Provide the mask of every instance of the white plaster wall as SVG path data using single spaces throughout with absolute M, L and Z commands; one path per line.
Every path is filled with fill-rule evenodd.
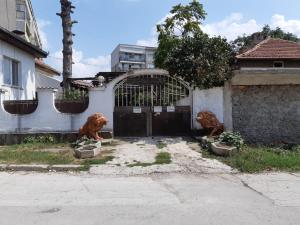
M 115 102 L 114 95 L 114 88 L 117 83 L 131 74 L 126 74 L 117 78 L 111 82 L 105 87 L 91 89 L 89 93 L 89 105 L 86 111 L 80 114 L 64 114 L 59 112 L 55 107 L 55 91 L 52 89 L 38 89 L 38 101 L 39 99 L 38 107 L 34 113 L 22 116 L 12 115 L 6 112 L 3 106 L 3 93 L 0 94 L 0 132 L 4 132 L 27 131 L 31 132 L 42 131 L 78 131 L 84 124 L 89 116 L 95 113 L 102 113 L 110 120 L 104 130 L 109 131 L 113 131 L 113 115 Z M 195 119 L 199 111 L 211 111 L 216 114 L 219 120 L 223 123 L 223 88 L 213 88 L 215 89 L 203 90 L 197 89 L 193 91 L 192 96 L 193 102 L 188 98 L 184 99 L 180 104 L 185 104 L 191 103 L 193 107 L 193 128 L 197 129 L 201 128 Z
M 0 132 L 5 133 L 18 131 L 29 132 L 61 131 L 78 131 L 84 124 L 89 116 L 95 113 L 103 113 L 108 118 L 109 122 L 104 130 L 113 131 L 113 113 L 114 107 L 113 94 L 106 90 L 108 89 L 98 88 L 100 89 L 94 89 L 90 91 L 90 103 L 88 109 L 84 112 L 80 114 L 68 114 L 60 113 L 55 107 L 55 91 L 52 89 L 38 89 L 38 107 L 32 114 L 20 116 L 7 113 L 3 106 L 3 92 L 0 98 L 1 103 L 0 106 Z
M 35 66 L 34 57 L 31 55 L 11 45 L 6 43 L 7 42 L 0 41 L 0 88 L 7 90 L 8 92 L 3 96 L 5 100 L 21 100 L 34 99 L 36 90 L 35 85 Z M 21 88 L 13 88 L 9 86 L 3 84 L 3 57 L 5 56 L 20 62 L 20 70 Z
M 223 87 L 217 87 L 219 88 L 214 88 L 205 90 L 195 89 L 193 92 L 193 128 L 196 129 L 200 129 L 201 125 L 196 121 L 197 114 L 202 111 L 210 111 L 214 113 L 217 117 L 219 121 L 223 123 L 223 112 L 224 114 L 223 105 Z

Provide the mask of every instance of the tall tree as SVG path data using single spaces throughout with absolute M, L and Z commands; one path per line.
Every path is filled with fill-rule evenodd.
M 158 41 L 159 45 L 155 55 L 155 66 L 161 68 L 168 70 L 171 76 L 175 76 L 180 77 L 194 86 L 202 88 L 209 88 L 223 85 L 225 80 L 229 79 L 232 75 L 231 64 L 233 61 L 233 52 L 226 40 L 220 37 L 210 37 L 201 31 L 201 25 L 206 16 L 203 6 L 199 1 L 194 0 L 186 6 L 180 4 L 173 7 L 169 15 L 163 23 L 157 26 L 157 30 L 159 34 Z
M 75 6 L 73 6 L 71 1 L 67 0 L 60 0 L 61 6 L 61 13 L 57 13 L 57 15 L 61 17 L 62 21 L 63 35 L 63 52 L 62 50 L 63 56 L 63 90 L 67 92 L 70 88 L 70 84 L 69 80 L 72 76 L 72 67 L 73 61 L 72 56 L 73 52 L 72 48 L 73 42 L 73 38 L 74 34 L 72 32 L 72 27 L 74 23 L 79 23 L 76 21 L 72 21 L 71 16 L 72 12 L 74 14 L 73 9 L 75 9 Z
M 168 52 L 178 43 L 181 38 L 189 35 L 193 35 L 196 32 L 202 31 L 200 27 L 201 23 L 206 17 L 206 13 L 204 9 L 202 4 L 200 4 L 198 0 L 194 0 L 187 5 L 183 5 L 179 4 L 173 7 L 169 15 L 162 24 L 157 25 L 157 32 L 159 33 L 158 40 L 159 45 L 155 55 L 155 63 L 156 67 L 163 68 L 165 67 L 165 61 L 167 57 Z
M 250 35 L 246 35 L 240 36 L 234 40 L 231 44 L 236 53 L 241 53 L 255 46 L 255 45 L 269 37 L 276 38 L 297 42 L 299 42 L 300 40 L 297 36 L 293 34 L 288 32 L 284 32 L 281 28 L 278 27 L 274 29 L 271 29 L 269 25 L 265 25 L 262 29 L 261 31 L 254 33 Z

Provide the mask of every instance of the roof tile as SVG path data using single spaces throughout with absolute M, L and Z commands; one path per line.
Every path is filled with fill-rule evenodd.
M 295 42 L 279 39 L 271 38 L 269 38 L 261 42 L 253 48 L 235 57 L 238 59 L 299 59 L 300 61 L 300 44 Z

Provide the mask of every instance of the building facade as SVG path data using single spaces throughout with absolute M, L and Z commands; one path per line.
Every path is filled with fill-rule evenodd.
M 135 45 L 131 45 L 119 44 L 114 50 L 111 55 L 111 71 L 114 72 L 126 72 L 130 70 L 141 69 L 153 69 L 154 67 L 154 56 L 156 49 L 157 48 L 151 47 L 139 46 Z
M 0 27 L 0 91 L 5 93 L 3 98 L 6 100 L 25 100 L 34 99 L 36 96 L 36 71 L 35 58 L 45 58 L 48 54 L 36 46 L 28 42 L 14 33 Z
M 38 32 L 38 28 L 36 20 L 34 16 L 32 5 L 30 0 L 0 0 L 0 26 L 6 29 L 11 32 L 17 34 L 32 44 L 38 46 L 40 49 L 42 46 L 41 40 Z
M 232 129 L 241 133 L 248 143 L 275 144 L 282 144 L 289 143 L 294 144 L 299 143 L 300 137 L 300 44 L 294 42 L 278 39 L 268 38 L 246 52 L 237 56 L 236 58 L 239 69 L 235 71 L 235 75 L 231 81 L 227 83 L 224 110 L 225 113 L 224 118 L 226 128 Z

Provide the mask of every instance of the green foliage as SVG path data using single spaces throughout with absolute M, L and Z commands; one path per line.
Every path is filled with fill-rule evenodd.
M 23 143 L 26 144 L 36 144 L 40 143 L 47 144 L 55 143 L 56 142 L 54 137 L 51 135 L 46 135 L 44 136 L 29 136 L 25 138 L 24 137 Z
M 227 43 L 226 39 L 219 37 L 215 37 L 211 38 L 206 34 L 202 32 L 194 33 L 194 36 L 186 36 L 181 39 L 179 43 L 170 50 L 165 62 L 166 69 L 169 71 L 170 75 L 180 77 L 184 80 L 192 85 L 202 89 L 206 89 L 214 87 L 223 86 L 225 81 L 232 77 L 232 70 L 231 65 L 233 62 L 234 55 L 230 45 Z
M 65 90 L 64 94 L 62 99 L 64 100 L 68 100 L 72 101 L 81 100 L 88 97 L 88 94 L 85 92 L 83 92 L 77 89 L 71 89 L 69 90 Z
M 255 44 L 257 44 L 257 40 L 256 42 L 257 37 L 258 37 L 263 40 L 269 37 L 282 39 L 285 40 L 297 42 L 300 40 L 297 36 L 293 34 L 288 32 L 284 32 L 281 28 L 277 27 L 276 29 L 271 29 L 269 25 L 265 25 L 262 29 L 262 30 L 253 34 L 240 36 L 231 43 L 233 48 L 237 53 L 239 52 L 243 52 L 250 48 L 254 47 Z
M 220 160 L 221 161 L 234 168 L 236 168 L 241 172 L 254 173 L 268 171 L 281 171 L 296 172 L 300 171 L 300 149 L 298 145 L 298 151 L 291 151 L 285 150 L 280 147 L 269 147 L 261 146 L 255 147 L 245 146 L 242 150 L 237 153 L 225 158 L 223 157 L 216 156 L 211 153 L 207 151 L 203 151 L 203 156 Z
M 227 145 L 236 147 L 239 151 L 244 144 L 244 141 L 242 137 L 239 133 L 235 132 L 236 133 L 229 132 L 225 132 L 221 134 L 219 138 L 219 141 L 226 144 Z
M 234 61 L 234 54 L 231 47 L 226 40 L 220 37 L 215 37 L 211 38 L 206 34 L 201 31 L 200 25 L 207 15 L 199 1 L 194 0 L 189 4 L 185 6 L 180 4 L 173 7 L 168 18 L 161 24 L 156 27 L 159 34 L 158 41 L 159 45 L 155 55 L 155 63 L 156 67 L 168 70 L 171 76 L 176 76 L 181 78 L 192 85 L 204 89 L 211 88 L 217 86 L 223 86 L 224 82 L 232 77 L 232 72 L 231 65 Z
M 159 33 L 158 40 L 159 45 L 157 50 L 155 54 L 155 63 L 156 67 L 161 68 L 165 68 L 165 60 L 167 57 L 168 53 L 173 47 L 177 45 L 180 40 L 181 36 L 187 36 L 197 32 L 201 31 L 200 25 L 205 18 L 206 14 L 202 4 L 200 4 L 198 0 L 194 0 L 187 5 L 183 5 L 179 4 L 173 7 L 173 8 L 170 12 L 170 16 L 167 17 L 164 23 L 157 25 L 157 32 Z

